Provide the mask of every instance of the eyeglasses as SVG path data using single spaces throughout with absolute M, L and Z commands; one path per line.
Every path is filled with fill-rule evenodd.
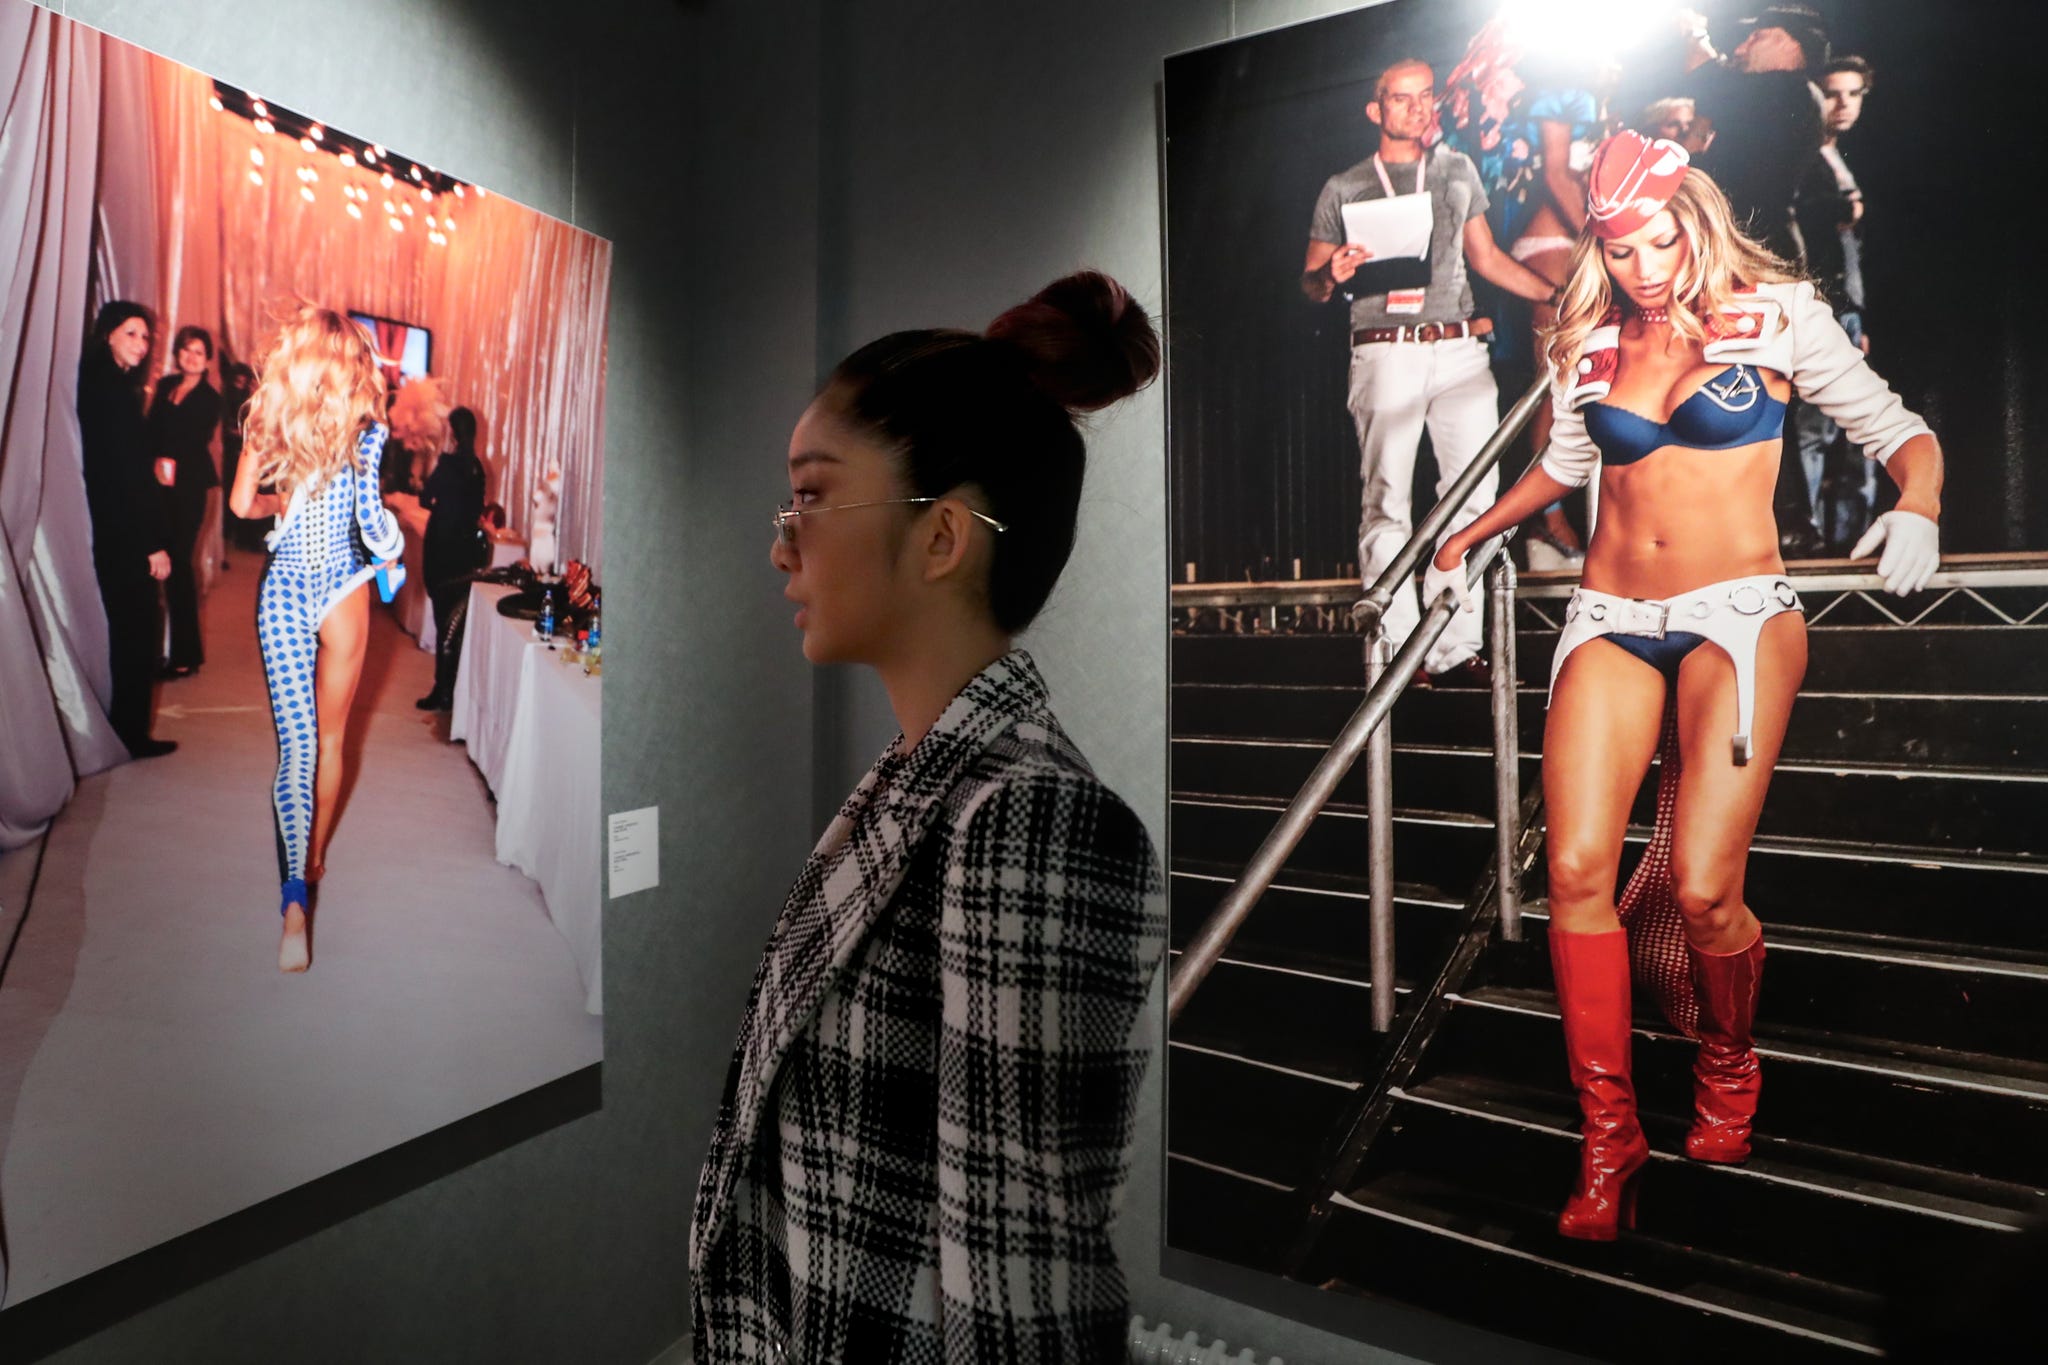
M 837 510 L 892 505 L 929 504 L 940 500 L 936 497 L 915 497 L 911 498 L 856 502 L 824 507 L 796 508 L 786 502 L 774 512 L 774 526 L 779 539 L 783 545 L 794 545 L 796 541 L 797 521 L 802 516 Z M 999 533 L 1007 529 L 1004 522 L 968 507 L 969 514 Z

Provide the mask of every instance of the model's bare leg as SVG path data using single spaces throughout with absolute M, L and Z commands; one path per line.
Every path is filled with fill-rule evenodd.
M 1546 718 L 1542 768 L 1551 928 L 1571 933 L 1611 932 L 1620 928 L 1615 907 L 1619 861 L 1630 812 L 1659 742 L 1666 688 L 1659 671 L 1604 639 L 1595 638 L 1577 647 L 1562 665 Z
M 331 611 L 321 626 L 316 681 L 316 701 L 319 735 L 313 822 L 308 855 L 308 881 L 317 880 L 324 872 L 325 856 L 336 821 L 345 772 L 344 748 L 350 712 L 364 661 L 368 633 L 369 589 L 367 584 L 358 587 Z
M 318 740 L 314 812 L 306 869 L 307 882 L 316 882 L 324 872 L 325 852 L 332 832 L 342 781 L 347 720 L 362 667 L 367 637 L 368 615 L 367 584 L 352 592 L 330 612 L 321 626 L 315 685 Z M 307 908 L 294 904 L 286 907 L 279 956 L 280 969 L 287 972 L 305 971 L 310 963 Z
M 1710 644 L 1695 650 L 1680 668 L 1678 691 L 1679 740 L 1683 759 L 1673 817 L 1672 892 L 1685 921 L 1693 986 L 1699 1005 L 1699 1049 L 1694 1066 L 1695 1119 L 1685 1141 L 1688 1155 L 1705 1162 L 1732 1163 L 1747 1159 L 1760 1090 L 1760 1066 L 1752 1040 L 1765 952 L 1760 925 L 1743 898 L 1747 855 L 1808 658 L 1803 616 L 1788 612 L 1766 621 L 1758 645 L 1751 762 L 1737 766 L 1725 747 L 1737 715 L 1735 674 L 1727 654 Z
M 1634 1223 L 1636 1178 L 1650 1156 L 1639 1124 L 1631 1071 L 1629 954 L 1615 908 L 1618 863 L 1631 805 L 1660 739 L 1666 685 L 1659 671 L 1603 639 L 1592 639 L 1576 648 L 1562 666 L 1547 718 L 1543 762 L 1551 916 L 1548 938 L 1570 1076 L 1583 1115 L 1579 1178 L 1557 1221 L 1561 1236 L 1609 1242 Z

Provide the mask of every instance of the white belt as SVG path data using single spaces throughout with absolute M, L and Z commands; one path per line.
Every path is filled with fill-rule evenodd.
M 1569 600 L 1551 675 L 1552 687 L 1568 653 L 1586 641 L 1603 635 L 1618 634 L 1663 639 L 1670 630 L 1696 634 L 1724 649 L 1734 664 L 1737 686 L 1737 730 L 1732 740 L 1733 762 L 1746 765 L 1753 753 L 1751 734 L 1754 710 L 1756 645 L 1764 622 L 1781 613 L 1802 609 L 1800 598 L 1783 575 L 1759 575 L 1717 582 L 1667 599 L 1638 599 L 1578 587 Z

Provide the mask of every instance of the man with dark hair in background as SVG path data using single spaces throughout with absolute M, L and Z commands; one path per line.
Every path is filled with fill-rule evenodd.
M 1824 140 L 1798 190 L 1797 217 L 1807 249 L 1809 272 L 1831 305 L 1846 333 L 1867 353 L 1869 348 L 1864 319 L 1865 296 L 1860 257 L 1864 200 L 1837 140 L 1856 126 L 1873 82 L 1872 68 L 1862 57 L 1850 55 L 1828 62 L 1821 79 L 1824 115 Z M 1828 459 L 1839 438 L 1838 426 L 1814 405 L 1801 403 L 1792 412 L 1806 500 L 1805 510 L 1814 531 L 1833 550 L 1844 550 L 1856 541 L 1870 518 L 1876 491 L 1873 462 L 1856 457 L 1852 462 Z M 1825 485 L 1836 493 L 1833 503 L 1838 510 L 1831 536 L 1824 516 L 1823 477 L 1833 465 Z
M 1552 296 L 1551 285 L 1498 247 L 1484 216 L 1489 202 L 1473 161 L 1449 147 L 1424 145 L 1435 117 L 1434 69 L 1418 59 L 1402 59 L 1382 71 L 1364 112 L 1380 133 L 1374 155 L 1327 180 L 1314 208 L 1301 287 L 1310 301 L 1327 302 L 1343 285 L 1350 300 L 1351 358 L 1349 401 L 1360 445 L 1363 507 L 1359 543 L 1361 577 L 1368 586 L 1385 570 L 1412 533 L 1411 489 L 1419 443 L 1427 428 L 1439 471 L 1439 496 L 1461 474 L 1499 423 L 1498 398 L 1483 337 L 1491 330 L 1491 320 L 1471 317 L 1474 305 L 1465 267 L 1507 291 L 1538 302 Z M 1368 247 L 1348 240 L 1345 205 L 1422 194 L 1431 225 L 1427 260 L 1374 261 Z M 1423 663 L 1428 674 L 1481 669 L 1478 613 L 1458 612 Z M 1383 617 L 1388 638 L 1397 649 L 1420 621 L 1414 586 L 1403 585 Z M 1452 519 L 1450 530 L 1466 524 L 1493 500 L 1497 479 L 1490 473 Z
M 1687 75 L 1677 93 L 1692 97 L 1698 115 L 1711 120 L 1715 135 L 1696 163 L 1719 184 L 1748 234 L 1796 266 L 1804 266 L 1805 255 L 1793 209 L 1796 191 L 1822 141 L 1821 105 L 1808 77 L 1828 60 L 1828 40 L 1820 16 L 1806 5 L 1788 4 L 1765 7 L 1747 22 L 1752 29 L 1728 60 L 1720 57 L 1708 37 L 1704 16 L 1689 10 L 1680 15 L 1679 24 L 1687 43 Z

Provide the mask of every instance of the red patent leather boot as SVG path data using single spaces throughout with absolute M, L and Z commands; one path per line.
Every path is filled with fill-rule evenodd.
M 1635 1225 L 1635 1178 L 1649 1160 L 1649 1148 L 1639 1124 L 1630 1068 L 1631 1015 L 1628 950 L 1624 931 L 1589 934 L 1564 933 L 1552 928 L 1549 941 L 1571 1077 L 1581 1105 L 1583 1139 L 1577 1185 L 1559 1217 L 1558 1230 L 1562 1236 L 1595 1241 L 1613 1241 L 1621 1228 Z
M 1698 1032 L 1700 1044 L 1694 1067 L 1695 1120 L 1686 1137 L 1686 1155 L 1704 1162 L 1737 1163 L 1749 1157 L 1751 1132 L 1760 1089 L 1760 1066 L 1751 1038 L 1765 951 L 1761 934 L 1746 948 L 1730 954 L 1706 953 L 1689 946 L 1692 975 L 1699 1006 Z

